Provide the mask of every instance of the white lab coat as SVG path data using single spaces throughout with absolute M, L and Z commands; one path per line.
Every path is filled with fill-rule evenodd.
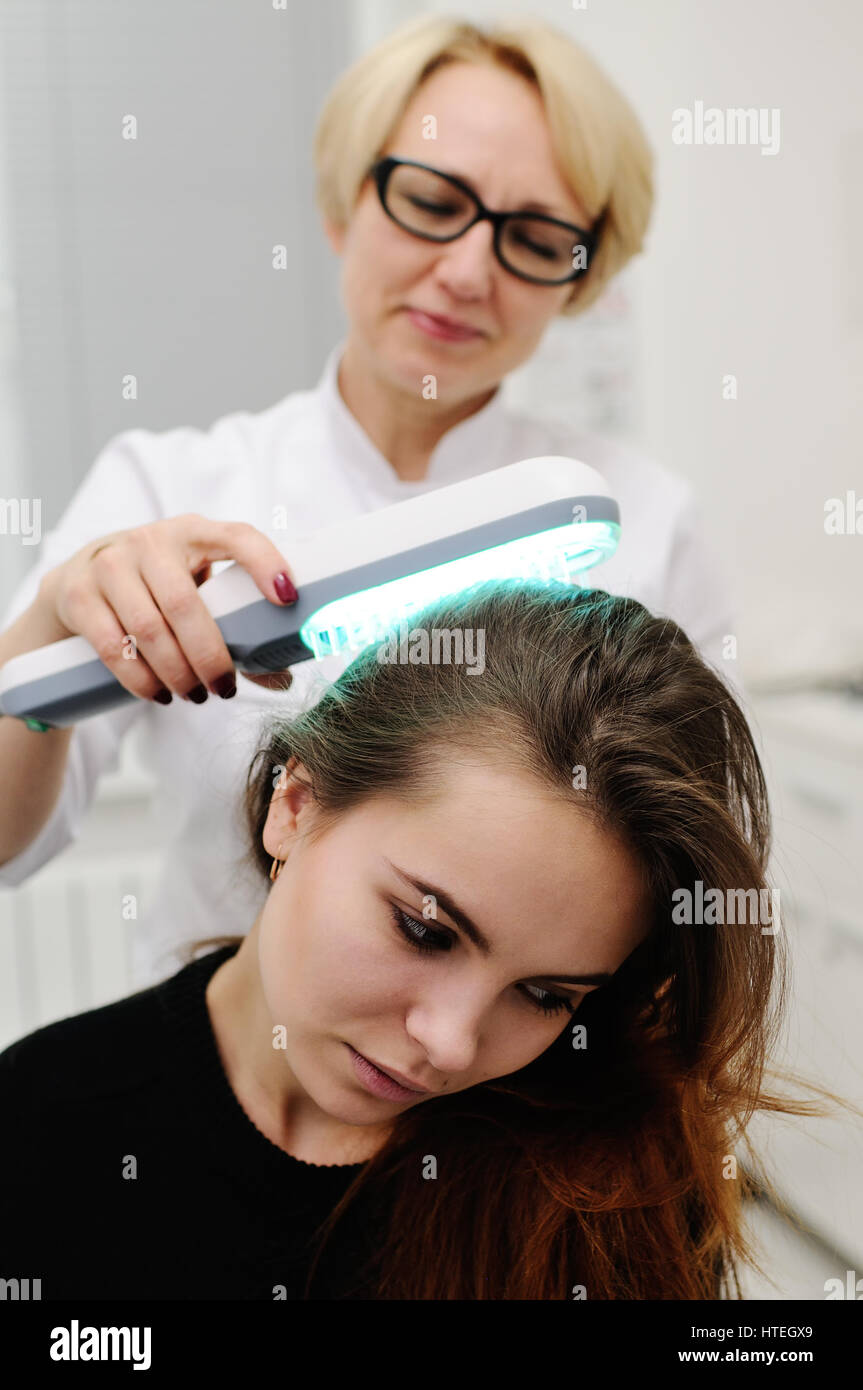
M 558 453 L 581 459 L 603 473 L 620 505 L 622 529 L 618 552 L 589 575 L 591 585 L 637 598 L 652 611 L 674 618 L 732 687 L 743 694 L 733 663 L 723 658 L 721 640 L 735 629 L 728 580 L 701 526 L 690 485 L 630 447 L 517 414 L 505 406 L 502 388 L 482 409 L 453 427 L 439 441 L 422 482 L 402 482 L 345 405 L 336 383 L 344 342 L 333 348 L 316 389 L 294 392 L 261 413 L 235 412 L 216 421 L 209 429 L 126 430 L 107 441 L 54 529 L 44 536 L 37 561 L 9 602 L 0 623 L 2 631 L 32 602 L 42 575 L 99 535 L 186 512 L 250 523 L 273 538 L 290 564 L 292 537 L 527 457 Z M 238 695 L 226 702 L 213 695 L 200 707 L 177 697 L 168 708 L 141 699 L 77 724 L 71 737 L 65 782 L 53 813 L 31 845 L 0 868 L 0 887 L 20 885 L 75 839 L 103 773 L 116 769 L 123 737 L 134 725 L 137 755 L 159 781 L 157 815 L 169 838 L 157 891 L 137 926 L 135 972 L 141 987 L 179 968 L 178 946 L 202 937 L 247 932 L 265 900 L 270 884 L 240 862 L 247 848 L 240 808 L 242 787 L 264 715 L 309 704 L 347 662 L 336 657 L 296 667 L 291 692 L 269 692 L 238 675 Z M 274 509 L 283 507 L 288 518 L 284 531 L 274 531 Z

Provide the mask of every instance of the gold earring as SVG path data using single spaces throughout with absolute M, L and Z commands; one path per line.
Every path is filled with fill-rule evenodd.
M 285 861 L 284 860 L 280 861 L 276 856 L 273 860 L 269 876 L 271 882 L 274 882 L 278 877 Z M 282 843 L 280 842 L 278 849 L 278 853 L 280 856 L 282 849 Z M 277 863 L 279 865 L 278 870 L 276 867 Z

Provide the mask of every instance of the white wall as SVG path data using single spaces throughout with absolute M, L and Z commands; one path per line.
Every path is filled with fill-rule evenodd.
M 645 252 L 630 278 L 636 333 L 635 400 L 630 433 L 667 465 L 695 480 L 709 522 L 738 582 L 741 604 L 740 663 L 752 685 L 784 673 L 863 669 L 863 536 L 825 536 L 824 501 L 853 489 L 863 502 L 860 441 L 863 436 L 863 83 L 863 7 L 854 0 L 725 0 L 721 6 L 675 0 L 589 0 L 582 10 L 563 0 L 533 0 L 529 6 L 486 0 L 417 5 L 411 0 L 375 0 L 362 6 L 367 44 L 422 8 L 490 23 L 530 13 L 582 41 L 634 105 L 656 154 L 658 198 Z M 671 112 L 700 100 L 707 107 L 779 108 L 781 144 L 775 157 L 750 146 L 674 145 Z M 529 389 L 539 407 L 558 411 L 560 385 L 584 373 L 580 335 L 554 334 L 557 373 L 531 372 Z M 722 399 L 722 375 L 738 377 L 738 400 Z
M 293 390 L 313 385 L 343 323 L 334 258 L 322 234 L 313 198 L 312 131 L 327 90 L 353 54 L 354 0 L 331 0 L 320 6 L 251 4 L 243 0 L 1 0 L 0 22 L 0 175 L 5 164 L 5 192 L 0 192 L 0 330 L 15 356 L 16 384 L 0 400 L 0 498 L 20 494 L 42 498 L 42 532 L 56 524 L 73 491 L 108 438 L 122 429 L 206 425 L 233 410 L 262 410 Z M 3 594 L 33 562 L 36 549 L 1 536 Z M 124 375 L 137 377 L 137 400 L 123 399 Z M 287 268 L 274 269 L 272 247 L 285 245 Z M 15 296 L 15 338 L 1 296 Z M 123 138 L 125 118 L 137 120 L 136 139 Z M 14 440 L 12 410 L 20 411 L 22 438 Z
M 0 126 L 0 499 L 19 499 L 27 493 L 26 479 L 29 474 L 20 406 L 21 388 L 19 373 L 20 352 L 14 265 L 11 241 L 13 220 L 7 164 L 7 145 Z M 0 595 L 11 592 L 24 568 L 30 564 L 38 550 L 37 546 L 28 547 L 29 555 L 17 538 L 0 534 Z M 4 65 L 4 29 L 0 24 L 0 72 Z

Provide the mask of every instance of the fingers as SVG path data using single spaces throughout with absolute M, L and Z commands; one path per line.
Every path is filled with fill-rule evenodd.
M 200 702 L 207 698 L 207 688 L 226 699 L 237 693 L 234 664 L 219 627 L 198 592 L 216 561 L 234 561 L 246 569 L 268 600 L 284 607 L 284 595 L 296 602 L 289 565 L 270 539 L 248 523 L 215 521 L 191 512 L 112 534 L 90 543 L 54 572 L 43 583 L 46 599 L 67 631 L 83 635 L 122 686 L 140 698 L 170 700 L 171 691 Z M 271 688 L 289 688 L 291 673 L 268 673 L 255 681 Z
M 286 601 L 279 592 L 276 581 L 280 573 L 288 579 L 287 601 L 295 601 L 297 596 L 290 567 L 284 556 L 270 539 L 255 527 L 247 523 L 214 521 L 194 514 L 185 514 L 158 525 L 174 525 L 181 543 L 185 543 L 187 568 L 194 572 L 203 564 L 223 560 L 234 560 L 249 573 L 265 597 L 281 607 Z
M 134 643 L 127 642 L 135 655 L 106 663 L 121 682 L 143 698 L 152 698 L 160 688 L 185 696 L 199 685 L 215 690 L 216 682 L 227 675 L 224 688 L 228 689 L 233 683 L 233 663 L 218 626 L 199 596 L 193 577 L 156 545 L 141 557 L 141 569 L 137 572 L 120 552 L 108 547 L 91 562 L 97 569 L 100 590 L 118 618 L 117 624 Z M 143 657 L 144 670 L 133 673 L 127 669 L 138 664 Z

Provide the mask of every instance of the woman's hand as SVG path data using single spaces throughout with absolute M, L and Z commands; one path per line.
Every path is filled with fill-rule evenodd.
M 273 582 L 279 573 L 292 577 L 283 556 L 264 534 L 248 523 L 217 521 L 190 512 L 91 540 L 75 554 L 43 576 L 34 606 L 57 633 L 54 641 L 74 635 L 84 636 L 123 687 L 138 697 L 168 703 L 171 690 L 200 702 L 207 698 L 205 687 L 227 699 L 236 692 L 234 664 L 215 620 L 196 591 L 209 577 L 213 561 L 234 560 L 246 569 L 267 599 L 282 604 Z M 287 689 L 292 681 L 289 672 L 246 677 L 270 688 Z M 129 635 L 135 639 L 136 659 L 124 657 Z

